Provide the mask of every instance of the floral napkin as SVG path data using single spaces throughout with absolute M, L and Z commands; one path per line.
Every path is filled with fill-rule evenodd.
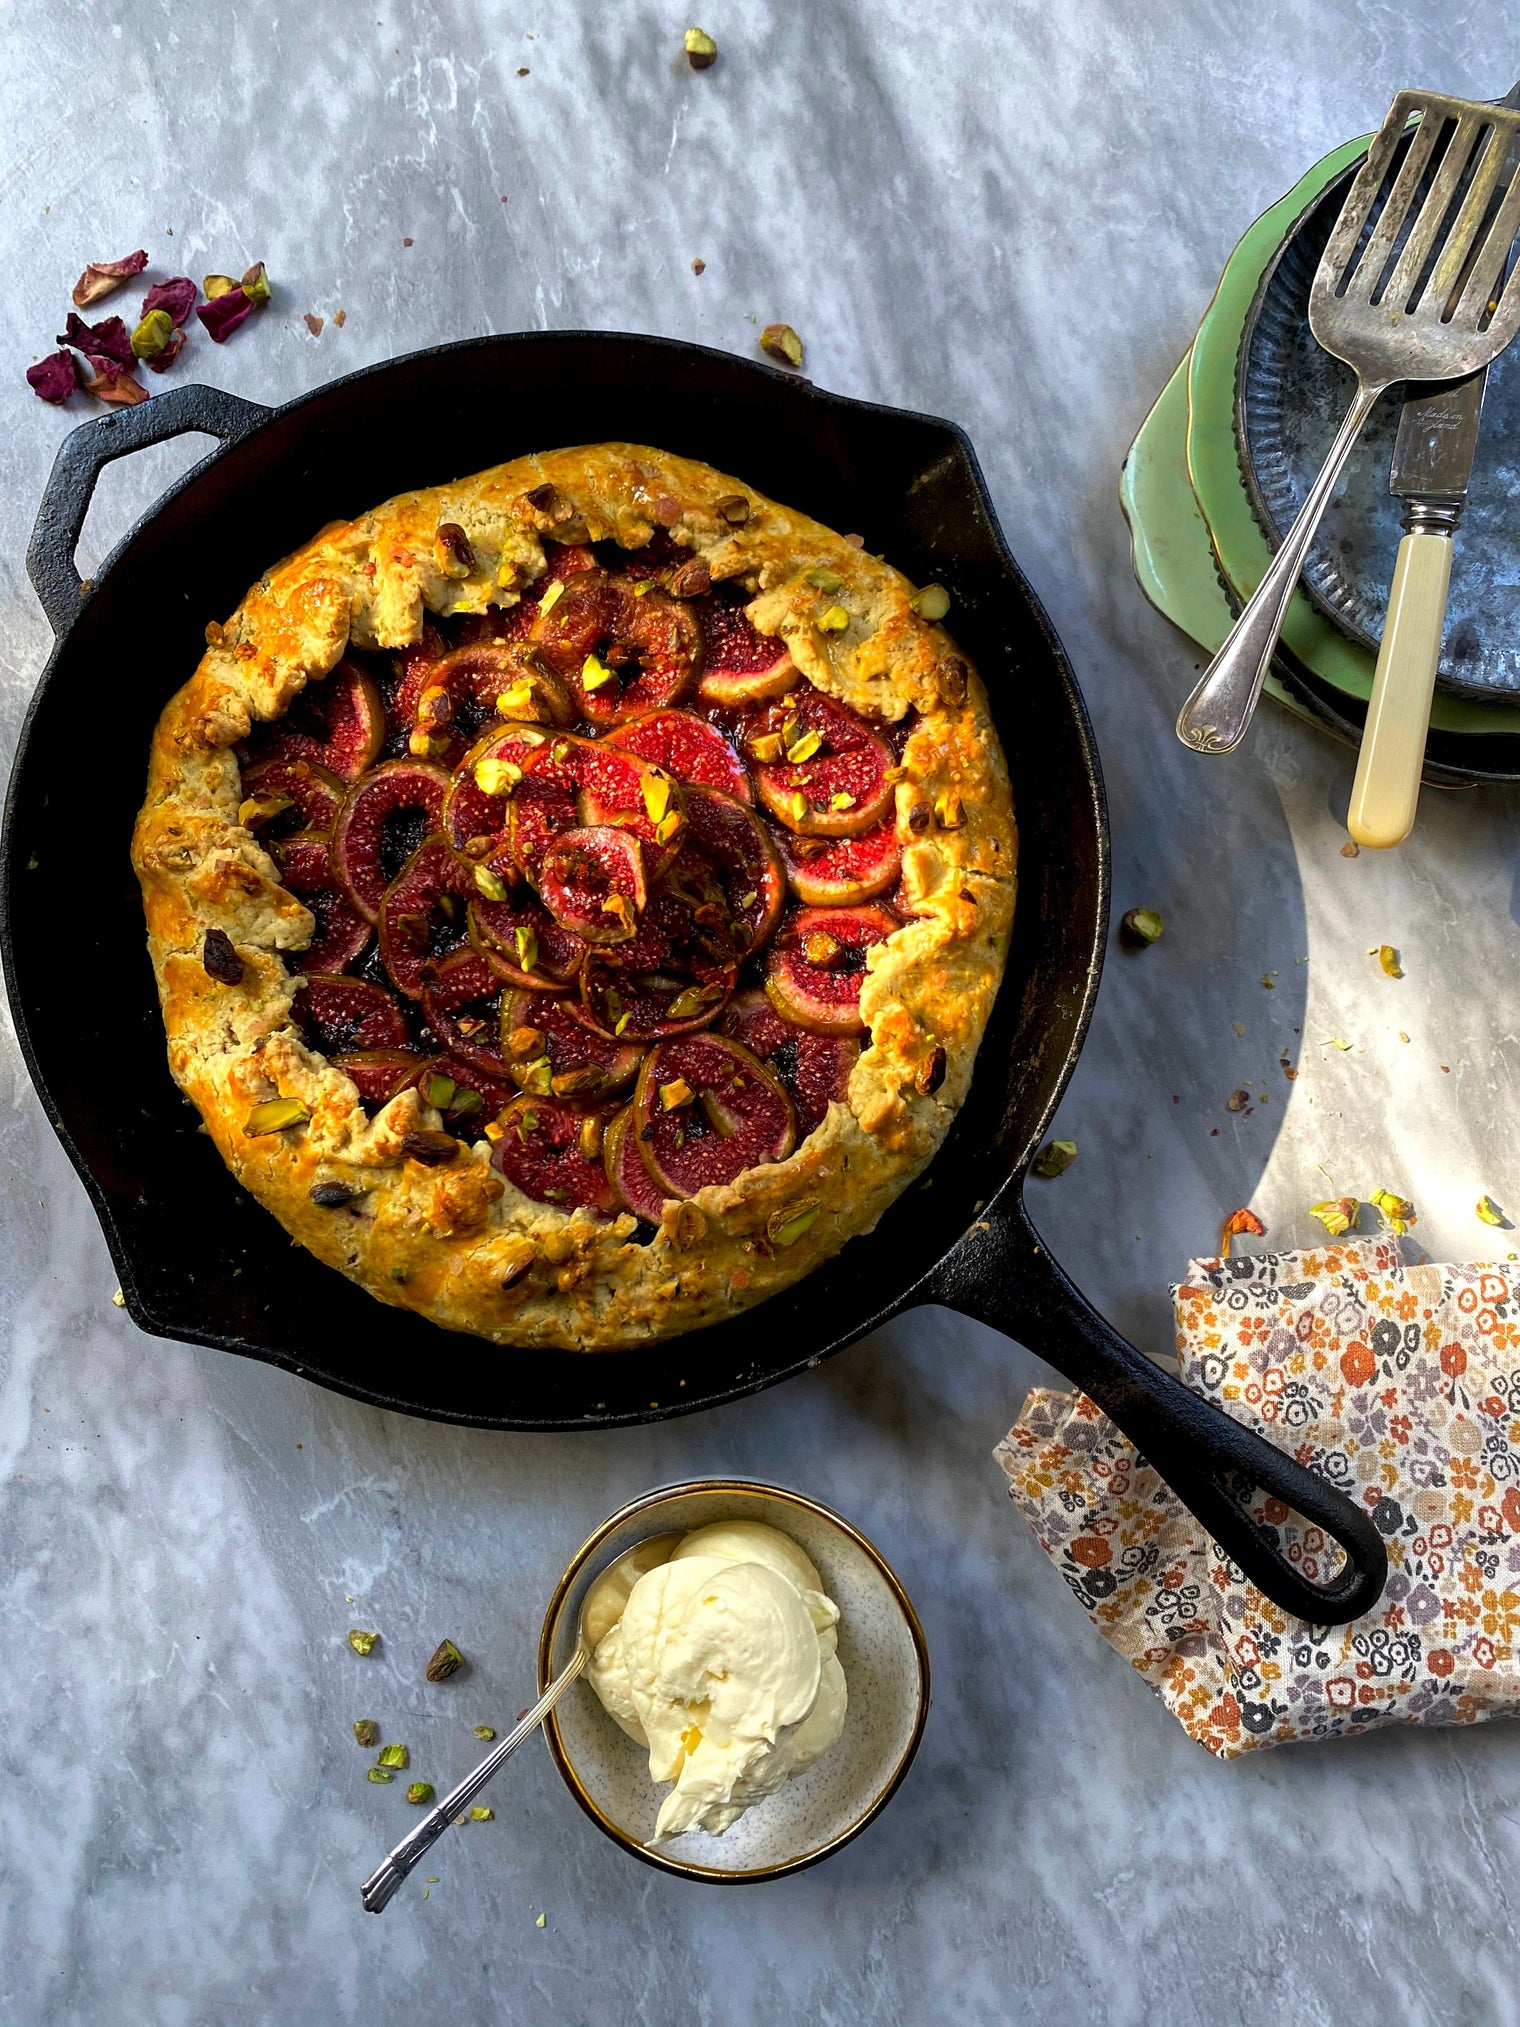
M 1193 1738 L 1222 1758 L 1285 1741 L 1356 1733 L 1388 1722 L 1469 1723 L 1520 1711 L 1520 1270 L 1478 1265 L 1404 1265 L 1396 1240 L 1378 1238 L 1277 1255 L 1195 1261 L 1174 1295 L 1182 1379 L 1364 1505 L 1388 1543 L 1389 1583 L 1375 1611 L 1344 1627 L 1313 1626 L 1284 1614 L 1246 1580 L 1097 1406 L 1083 1395 L 1035 1388 L 996 1454 L 1036 1536 L 1104 1637 L 1140 1672 Z M 1294 1522 L 1280 1502 L 1262 1497 L 1255 1507 L 1308 1577 L 1324 1579 L 1341 1553 L 1319 1530 Z

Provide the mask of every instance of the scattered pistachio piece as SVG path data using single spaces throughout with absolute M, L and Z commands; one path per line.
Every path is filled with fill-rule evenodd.
M 373 1650 L 380 1636 L 377 1632 L 358 1629 L 350 1629 L 347 1636 L 350 1645 L 360 1656 L 368 1656 Z
M 405 1769 L 409 1764 L 409 1752 L 405 1744 L 394 1743 L 382 1746 L 378 1758 L 378 1764 L 382 1767 L 394 1769 Z
M 379 1735 L 378 1723 L 372 1719 L 361 1719 L 353 1721 L 353 1729 L 356 1740 L 361 1748 L 369 1749 L 374 1747 L 378 1741 Z
M 849 613 L 842 605 L 834 604 L 829 607 L 818 616 L 815 623 L 818 629 L 825 632 L 843 632 L 849 626 Z
M 431 1802 L 434 1797 L 434 1786 L 426 1781 L 418 1781 L 409 1785 L 406 1791 L 406 1801 L 411 1804 L 419 1805 Z
M 759 342 L 761 350 L 774 359 L 793 368 L 800 368 L 803 362 L 804 352 L 802 339 L 790 325 L 778 322 L 767 325 L 762 332 Z
M 666 844 L 681 830 L 683 819 L 679 810 L 671 809 L 655 825 L 655 838 L 657 843 Z
M 932 583 L 921 588 L 914 596 L 911 602 L 914 609 L 925 619 L 932 622 L 938 622 L 946 616 L 950 608 L 950 597 L 945 588 L 937 583 Z
M 536 1918 L 536 1926 L 541 1929 L 546 1928 L 546 1914 L 540 1913 Z
M 495 902 L 504 902 L 508 896 L 508 886 L 497 873 L 484 864 L 476 864 L 473 873 L 473 881 L 479 892 L 488 900 Z
M 582 688 L 593 692 L 613 679 L 613 670 L 602 662 L 595 654 L 591 653 L 586 656 L 582 666 L 581 675 Z
M 1134 908 L 1125 912 L 1120 921 L 1120 942 L 1132 949 L 1143 949 L 1155 943 L 1163 933 L 1164 921 L 1160 913 L 1149 908 Z
M 691 1104 L 696 1096 L 687 1081 L 681 1076 L 659 1087 L 659 1094 L 663 1110 L 670 1111 Z
M 488 1725 L 478 1725 L 473 1728 L 473 1735 L 482 1741 L 489 1742 L 494 1740 L 496 1736 L 494 1728 Z
M 941 829 L 949 831 L 963 827 L 965 819 L 962 798 L 956 790 L 948 789 L 937 797 L 934 806 L 935 820 Z
M 916 1089 L 923 1095 L 928 1096 L 938 1090 L 944 1081 L 947 1065 L 946 1051 L 942 1045 L 936 1044 L 915 1072 L 914 1081 Z
M 835 592 L 842 588 L 843 580 L 835 571 L 820 567 L 808 570 L 805 574 L 805 581 L 810 585 L 820 590 L 830 593 Z
M 821 1213 L 821 1204 L 810 1202 L 774 1214 L 767 1223 L 767 1236 L 773 1245 L 785 1248 L 795 1243 L 816 1224 Z
M 683 46 L 691 68 L 698 71 L 711 67 L 717 58 L 718 48 L 714 39 L 700 27 L 692 26 L 685 31 Z
M 439 1645 L 427 1664 L 425 1671 L 426 1679 L 431 1682 L 441 1682 L 455 1674 L 464 1664 L 464 1657 L 452 1640 L 444 1639 Z
M 448 1132 L 417 1129 L 403 1133 L 399 1144 L 402 1155 L 427 1167 L 447 1165 L 456 1159 L 461 1151 L 460 1143 Z
M 460 524 L 446 521 L 438 524 L 435 535 L 435 559 L 441 573 L 452 580 L 462 580 L 468 577 L 475 568 L 475 557 L 468 534 Z
M 1486 1193 L 1478 1198 L 1474 1211 L 1479 1220 L 1490 1226 L 1502 1226 L 1507 1222 L 1503 1211 Z
M 538 953 L 538 943 L 536 935 L 533 930 L 525 925 L 517 925 L 514 930 L 514 940 L 518 965 L 522 970 L 531 972 L 537 963 Z
M 724 495 L 715 501 L 713 511 L 731 526 L 744 525 L 750 519 L 751 505 L 747 498 L 741 494 Z
M 773 764 L 782 758 L 784 747 L 782 737 L 779 733 L 769 733 L 756 736 L 749 743 L 749 752 L 756 761 L 762 764 Z
M 424 1085 L 424 1095 L 428 1105 L 439 1110 L 445 1110 L 453 1100 L 457 1088 L 453 1079 L 441 1073 L 434 1072 L 429 1075 Z
M 1379 1211 L 1383 1217 L 1387 1228 L 1400 1235 L 1405 1234 L 1418 1217 L 1414 1203 L 1385 1188 L 1381 1188 L 1373 1192 L 1369 1200 Z
M 130 347 L 135 359 L 146 360 L 158 358 L 166 349 L 174 337 L 174 322 L 169 310 L 159 308 L 142 317 L 131 334 Z
M 641 791 L 646 811 L 651 821 L 657 824 L 668 814 L 671 798 L 671 783 L 669 777 L 657 770 L 649 769 L 641 777 Z
M 1342 1052 L 1349 1052 L 1353 1046 L 1352 1042 L 1344 1037 L 1332 1036 L 1321 1042 L 1320 1046 L 1332 1046 Z
M 304 1101 L 296 1097 L 280 1097 L 255 1105 L 247 1116 L 244 1126 L 245 1136 L 256 1137 L 286 1130 L 309 1121 L 311 1114 Z
M 604 1120 L 596 1113 L 587 1113 L 581 1122 L 578 1134 L 578 1142 L 581 1154 L 590 1163 L 597 1163 L 602 1157 L 605 1126 Z
M 1220 1253 L 1223 1258 L 1230 1257 L 1230 1244 L 1233 1237 L 1241 1235 L 1264 1236 L 1268 1228 L 1254 1211 L 1247 1207 L 1241 1207 L 1230 1213 L 1222 1223 Z
M 367 1772 L 367 1779 L 371 1782 L 382 1784 L 391 1783 L 394 1779 L 394 1774 L 390 1769 L 380 1765 L 370 1766 Z
M 1342 1235 L 1356 1224 L 1360 1207 L 1357 1199 L 1346 1197 L 1339 1199 L 1323 1201 L 1310 1206 L 1310 1214 L 1321 1222 L 1330 1236 L 1334 1237 Z
M 126 1305 L 126 1299 L 123 1290 L 119 1287 L 113 1292 L 112 1301 L 115 1306 L 123 1309 Z
M 218 928 L 207 929 L 204 940 L 202 962 L 207 975 L 218 983 L 230 985 L 240 983 L 244 975 L 245 966 L 226 932 Z
M 1062 1140 L 1052 1140 L 1041 1149 L 1032 1164 L 1032 1172 L 1043 1178 L 1052 1178 L 1060 1176 L 1070 1167 L 1077 1157 L 1077 1146 L 1074 1141 Z
M 851 793 L 841 790 L 833 793 L 830 798 L 830 808 L 835 811 L 846 811 L 856 806 L 856 799 Z
M 1384 944 L 1379 947 L 1377 952 L 1380 968 L 1386 976 L 1396 979 L 1404 977 L 1397 949 L 1392 945 Z
M 792 745 L 786 749 L 786 759 L 793 764 L 801 764 L 815 756 L 821 750 L 823 743 L 822 734 L 815 728 L 806 732 Z
M 494 1820 L 494 1811 L 488 1807 L 474 1804 L 469 1810 L 469 1820 L 480 1822 Z

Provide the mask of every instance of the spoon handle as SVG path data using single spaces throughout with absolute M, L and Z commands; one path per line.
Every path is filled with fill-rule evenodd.
M 489 1782 L 506 1759 L 540 1724 L 568 1687 L 584 1670 L 590 1657 L 587 1647 L 581 1642 L 564 1669 L 506 1737 L 430 1811 L 392 1851 L 361 1888 L 361 1898 L 367 1911 L 378 1913 L 383 1910 L 407 1875 L 449 1826 Z

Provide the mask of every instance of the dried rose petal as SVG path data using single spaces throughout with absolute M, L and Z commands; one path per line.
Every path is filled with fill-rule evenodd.
M 141 273 L 149 263 L 147 251 L 140 249 L 116 260 L 89 263 L 72 291 L 72 301 L 79 308 L 87 307 L 111 293 L 128 279 Z
M 1232 1237 L 1244 1234 L 1255 1236 L 1264 1236 L 1268 1228 L 1254 1211 L 1247 1207 L 1241 1207 L 1230 1213 L 1222 1224 L 1220 1252 L 1222 1258 L 1228 1258 L 1230 1254 L 1230 1244 Z
M 59 334 L 56 342 L 73 346 L 92 359 L 105 358 L 129 369 L 134 365 L 131 339 L 123 320 L 118 316 L 109 317 L 94 325 L 87 324 L 75 312 L 69 312 L 65 333 Z
M 92 370 L 92 377 L 86 377 L 83 382 L 84 390 L 108 405 L 135 405 L 148 398 L 148 390 L 130 373 L 125 371 L 112 360 L 102 357 L 91 357 L 88 362 Z
M 215 343 L 223 343 L 252 313 L 254 305 L 239 284 L 234 284 L 198 307 L 195 313 Z
M 187 276 L 179 276 L 153 285 L 143 300 L 141 314 L 143 318 L 159 310 L 167 311 L 174 326 L 178 328 L 185 324 L 196 302 L 199 291 L 193 279 Z
M 40 399 L 56 405 L 62 405 L 68 401 L 78 383 L 72 354 L 65 350 L 61 350 L 26 370 L 26 380 Z

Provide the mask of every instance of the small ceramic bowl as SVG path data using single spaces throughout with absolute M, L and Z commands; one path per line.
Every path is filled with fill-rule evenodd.
M 657 1869 L 716 1884 L 770 1880 L 816 1863 L 849 1842 L 881 1811 L 903 1779 L 919 1745 L 930 1704 L 930 1667 L 923 1633 L 907 1594 L 879 1550 L 839 1515 L 796 1492 L 750 1480 L 702 1479 L 651 1490 L 611 1515 L 576 1553 L 557 1587 L 544 1619 L 539 1648 L 539 1687 L 545 1687 L 573 1653 L 582 1598 L 600 1571 L 641 1538 L 737 1518 L 763 1522 L 792 1537 L 819 1568 L 826 1592 L 839 1606 L 838 1653 L 847 1683 L 848 1707 L 841 1738 L 813 1767 L 746 1812 L 721 1837 L 694 1830 L 655 1845 L 650 1841 L 666 1786 L 650 1780 L 647 1755 L 616 1726 L 584 1679 L 574 1684 L 543 1725 L 551 1756 L 581 1808 L 620 1847 Z

